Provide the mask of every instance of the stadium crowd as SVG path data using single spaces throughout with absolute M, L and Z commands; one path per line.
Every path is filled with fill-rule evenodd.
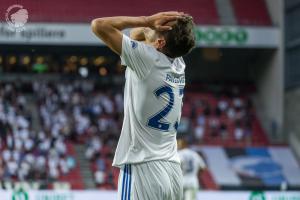
M 254 126 L 255 111 L 253 107 L 250 94 L 252 92 L 246 91 L 242 92 L 240 87 L 233 86 L 222 87 L 218 86 L 210 88 L 209 86 L 198 91 L 202 92 L 187 92 L 185 95 L 185 102 L 183 107 L 182 126 L 186 128 L 182 129 L 186 132 L 194 132 L 190 135 L 190 139 L 198 144 L 203 142 L 208 143 L 217 139 L 223 143 L 226 142 L 233 143 L 244 142 L 248 145 L 251 145 Z
M 68 138 L 75 143 L 83 143 L 86 147 L 85 158 L 91 162 L 91 168 L 94 173 L 95 181 L 97 185 L 108 185 L 114 188 L 114 182 L 112 174 L 112 169 L 111 165 L 114 151 L 122 124 L 123 100 L 121 92 L 96 88 L 93 82 L 74 81 L 76 82 L 65 82 L 57 84 L 48 84 L 34 83 L 34 90 L 38 97 L 39 107 L 42 125 L 46 130 L 56 137 L 62 135 Z
M 31 181 L 35 180 L 50 181 L 57 180 L 60 174 L 60 173 L 67 174 L 74 165 L 73 158 L 71 158 L 67 155 L 66 148 L 63 136 L 52 132 L 34 130 L 32 124 L 32 115 L 27 97 L 11 83 L 3 84 L 0 85 L 0 126 L 1 140 L 0 145 L 1 149 L 0 166 L 0 174 L 1 180 L 12 181 L 16 180 L 21 181 Z
M 76 159 L 67 154 L 67 140 L 73 144 L 85 144 L 85 157 L 89 162 L 94 175 L 96 186 L 103 188 L 116 188 L 116 181 L 117 175 L 111 167 L 113 157 L 122 125 L 123 111 L 123 98 L 120 87 L 102 87 L 91 81 L 76 80 L 53 83 L 37 82 L 32 82 L 32 93 L 30 98 L 25 97 L 21 90 L 16 90 L 13 84 L 0 84 L 0 121 L 1 141 L 0 178 L 6 180 L 59 180 L 60 176 L 68 173 L 76 166 Z M 216 91 L 208 89 L 200 90 L 202 92 L 186 92 L 181 123 L 178 129 L 179 134 L 187 135 L 192 143 L 198 144 L 204 141 L 209 143 L 209 139 L 220 138 L 224 141 L 229 140 L 239 141 L 247 138 L 251 141 L 254 112 L 250 97 L 240 92 L 239 88 L 231 87 Z M 35 106 L 38 113 L 37 125 L 33 126 L 32 111 L 30 105 Z

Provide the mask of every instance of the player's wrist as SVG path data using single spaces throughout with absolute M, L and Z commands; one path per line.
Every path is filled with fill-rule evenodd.
M 150 20 L 148 16 L 142 16 L 144 25 L 143 27 L 150 27 Z

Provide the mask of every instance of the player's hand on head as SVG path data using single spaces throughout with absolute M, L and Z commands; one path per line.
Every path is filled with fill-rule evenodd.
M 175 24 L 177 19 L 184 17 L 185 14 L 182 12 L 171 11 L 169 12 L 162 12 L 146 17 L 147 23 L 149 27 L 155 30 L 160 31 L 167 31 L 172 29 L 172 25 L 174 25 Z

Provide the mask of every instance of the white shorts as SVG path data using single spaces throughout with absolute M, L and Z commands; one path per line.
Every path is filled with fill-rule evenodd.
M 121 168 L 118 183 L 118 200 L 182 200 L 183 196 L 183 191 L 182 180 L 183 178 L 181 169 L 180 164 L 173 162 L 159 160 L 157 161 L 152 161 L 139 164 L 126 164 Z

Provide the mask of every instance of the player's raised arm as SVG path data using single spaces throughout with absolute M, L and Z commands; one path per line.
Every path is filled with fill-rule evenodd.
M 145 16 L 139 17 L 128 17 L 124 16 L 114 17 L 107 17 L 94 19 L 91 23 L 92 30 L 107 46 L 119 55 L 121 55 L 122 49 L 122 39 L 123 35 L 121 31 L 127 28 L 142 27 L 149 27 L 155 30 L 164 31 L 172 29 L 172 27 L 166 24 L 171 21 L 173 21 L 183 16 L 183 13 L 175 12 L 162 12 L 146 17 Z

